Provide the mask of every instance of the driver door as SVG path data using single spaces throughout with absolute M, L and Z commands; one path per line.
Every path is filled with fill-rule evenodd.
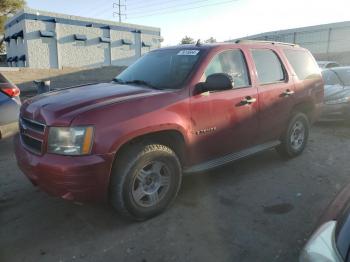
M 205 81 L 207 76 L 216 73 L 228 73 L 232 78 L 233 83 L 233 88 L 229 90 L 207 92 L 195 95 L 191 97 L 191 103 L 190 107 L 193 126 L 192 127 L 192 133 L 195 146 L 193 147 L 192 158 L 195 159 L 195 164 L 218 158 L 227 154 L 240 151 L 253 145 L 258 132 L 258 120 L 257 116 L 258 110 L 258 101 L 257 88 L 251 85 L 248 67 L 244 54 L 240 49 L 230 49 L 222 52 L 214 56 L 206 68 L 201 80 Z M 241 103 L 248 98 L 252 98 L 255 102 L 248 104 Z

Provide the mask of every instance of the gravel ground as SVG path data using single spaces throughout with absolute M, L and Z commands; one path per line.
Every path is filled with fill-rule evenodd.
M 350 126 L 339 123 L 316 125 L 312 130 L 309 143 L 303 155 L 290 161 L 283 160 L 272 150 L 214 171 L 184 177 L 182 188 L 175 204 L 163 214 L 146 222 L 136 223 L 125 221 L 107 206 L 81 205 L 50 197 L 34 188 L 16 166 L 11 140 L 0 141 L 0 261 L 8 262 L 17 261 L 137 261 L 141 262 L 170 261 L 296 261 L 301 248 L 309 236 L 322 212 L 338 191 L 350 181 L 350 163 L 349 159 L 350 143 Z

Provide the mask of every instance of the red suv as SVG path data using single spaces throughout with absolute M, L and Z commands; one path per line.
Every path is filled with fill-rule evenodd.
M 315 60 L 307 50 L 291 44 L 264 42 L 238 41 L 234 44 L 186 45 L 159 49 L 148 53 L 116 77 L 113 82 L 88 85 L 50 92 L 30 99 L 23 104 L 20 114 L 20 134 L 15 138 L 16 155 L 19 167 L 33 183 L 52 195 L 75 201 L 108 201 L 121 213 L 137 220 L 147 219 L 163 211 L 175 198 L 180 187 L 182 174 L 205 171 L 254 154 L 270 148 L 276 148 L 283 156 L 292 157 L 299 155 L 306 146 L 310 124 L 315 118 L 323 99 L 323 81 Z

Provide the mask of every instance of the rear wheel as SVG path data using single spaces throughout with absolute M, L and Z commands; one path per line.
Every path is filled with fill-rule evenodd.
M 123 215 L 136 220 L 144 220 L 152 217 L 164 211 L 176 197 L 181 184 L 181 166 L 178 158 L 174 152 L 169 148 L 165 146 L 157 144 L 153 144 L 145 145 L 140 144 L 131 146 L 123 153 L 113 167 L 110 189 L 110 203 Z
M 289 122 L 286 130 L 283 134 L 281 140 L 281 144 L 276 148 L 279 153 L 283 156 L 289 158 L 295 157 L 301 154 L 305 148 L 308 140 L 309 132 L 309 122 L 307 116 L 302 113 L 298 112 L 294 113 Z

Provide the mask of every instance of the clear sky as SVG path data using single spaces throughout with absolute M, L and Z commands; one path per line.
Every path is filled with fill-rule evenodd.
M 127 19 L 123 18 L 124 22 L 160 27 L 164 40 L 163 45 L 171 45 L 179 43 L 182 38 L 187 35 L 195 39 L 200 39 L 204 40 L 212 36 L 219 41 L 231 39 L 268 31 L 276 30 L 350 20 L 350 14 L 349 10 L 350 0 L 335 0 L 331 1 L 311 0 L 195 0 L 121 0 L 122 5 L 126 3 L 126 11 L 123 7 L 121 11 L 127 14 Z M 27 0 L 28 7 L 62 13 L 117 21 L 113 14 L 118 9 L 113 9 L 113 2 L 119 2 L 117 0 Z

